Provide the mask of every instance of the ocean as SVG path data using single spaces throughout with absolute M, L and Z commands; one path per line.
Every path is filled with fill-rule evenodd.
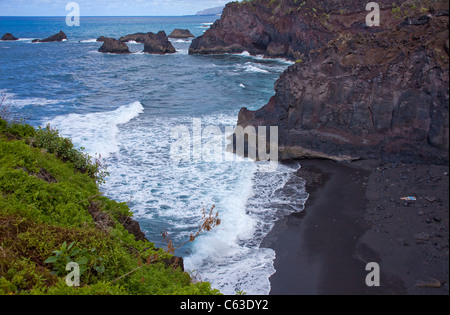
M 131 55 L 113 55 L 96 52 L 101 44 L 94 40 L 100 36 L 118 37 L 138 32 L 157 32 L 163 29 L 168 35 L 175 28 L 189 29 L 195 36 L 199 36 L 215 21 L 214 17 L 82 17 L 80 27 L 66 27 L 65 17 L 0 17 L 0 34 L 11 33 L 21 40 L 13 42 L 0 41 L 0 91 L 14 112 L 35 127 L 50 125 L 92 155 L 103 158 L 110 174 L 101 190 L 105 195 L 120 202 L 128 202 L 147 237 L 159 247 L 165 246 L 160 233 L 167 230 L 176 246 L 189 239 L 189 235 L 197 230 L 202 217 L 202 210 L 214 207 L 223 223 L 212 231 L 204 233 L 193 242 L 177 250 L 176 255 L 183 257 L 186 269 L 196 279 L 209 282 L 223 293 L 233 295 L 239 290 L 250 294 L 267 294 L 271 291 L 269 277 L 276 272 L 274 265 L 275 251 L 259 246 L 278 218 L 290 213 L 302 211 L 308 197 L 303 182 L 293 175 L 300 166 L 279 164 L 275 172 L 260 172 L 258 163 L 231 156 L 228 152 L 221 153 L 224 158 L 215 162 L 193 159 L 176 162 L 170 152 L 174 142 L 173 131 L 180 126 L 193 131 L 194 120 L 201 120 L 202 128 L 213 126 L 223 131 L 223 144 L 227 140 L 226 127 L 235 126 L 240 108 L 258 109 L 274 95 L 273 85 L 280 75 L 291 63 L 285 60 L 265 59 L 244 53 L 239 55 L 189 56 L 188 51 L 190 40 L 171 40 L 178 53 L 164 56 L 143 54 L 143 44 L 129 43 Z M 66 33 L 69 41 L 56 43 L 31 43 L 32 39 L 49 37 L 61 30 Z

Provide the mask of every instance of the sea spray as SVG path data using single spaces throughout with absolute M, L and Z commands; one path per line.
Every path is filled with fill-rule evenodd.
M 137 101 L 127 105 L 124 105 L 115 110 L 106 112 L 81 114 L 71 114 L 63 116 L 59 116 L 47 122 L 52 127 L 58 129 L 61 134 L 65 136 L 70 136 L 75 143 L 82 143 L 87 151 L 91 155 L 100 155 L 104 158 L 108 158 L 113 153 L 118 152 L 119 148 L 116 138 L 119 132 L 119 126 L 127 123 L 138 116 L 143 113 L 144 109 L 141 103 Z

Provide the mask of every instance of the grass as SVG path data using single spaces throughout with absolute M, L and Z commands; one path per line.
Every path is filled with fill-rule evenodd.
M 219 294 L 207 282 L 194 283 L 186 272 L 167 263 L 173 255 L 161 249 L 157 249 L 150 241 L 137 240 L 121 223 L 124 217 L 133 216 L 127 204 L 119 203 L 102 196 L 98 184 L 108 176 L 104 166 L 81 151 L 74 149 L 72 142 L 60 136 L 56 131 L 49 128 L 35 130 L 29 125 L 9 123 L 0 118 L 0 294 L 15 295 L 169 295 Z M 81 274 L 79 287 L 69 287 L 64 280 L 68 273 L 65 268 L 68 261 L 79 262 Z

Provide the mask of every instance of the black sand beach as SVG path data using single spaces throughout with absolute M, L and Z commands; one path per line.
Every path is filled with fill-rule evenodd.
M 343 164 L 322 160 L 303 160 L 297 175 L 305 179 L 307 183 L 306 189 L 310 196 L 304 212 L 288 216 L 277 222 L 274 228 L 261 245 L 276 250 L 275 268 L 277 272 L 271 277 L 272 295 L 305 295 L 322 294 L 326 295 L 415 294 L 448 294 L 449 248 L 448 217 L 448 166 L 427 166 L 377 163 L 368 161 Z M 366 287 L 365 280 L 367 275 L 366 266 L 370 261 L 379 263 L 381 271 L 381 287 Z M 404 202 L 401 198 L 407 196 L 416 196 L 418 201 Z

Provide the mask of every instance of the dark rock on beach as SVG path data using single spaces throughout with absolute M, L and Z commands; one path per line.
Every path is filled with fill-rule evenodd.
M 167 37 L 171 38 L 182 39 L 195 38 L 195 36 L 187 29 L 176 29 Z
M 38 42 L 42 43 L 49 42 L 60 42 L 68 39 L 66 35 L 63 31 L 60 31 L 60 32 L 52 36 L 42 40 L 36 39 L 31 42 Z
M 161 31 L 156 34 L 152 33 L 148 33 L 144 43 L 144 51 L 145 53 L 154 54 L 159 54 L 176 53 L 176 51 L 172 44 L 169 40 L 165 32 Z
M 15 41 L 19 39 L 15 37 L 10 33 L 7 33 L 0 39 L 3 41 Z
M 103 44 L 99 49 L 98 51 L 103 53 L 122 54 L 129 54 L 131 53 L 127 45 L 124 43 L 113 38 L 104 38 Z

